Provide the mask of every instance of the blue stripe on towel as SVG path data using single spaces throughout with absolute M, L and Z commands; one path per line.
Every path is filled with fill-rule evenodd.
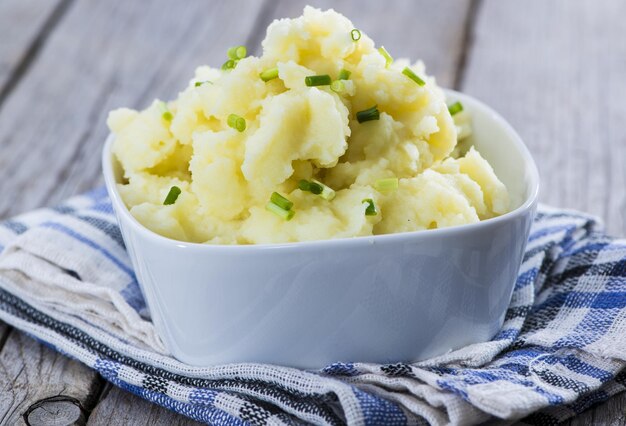
M 56 222 L 45 222 L 41 226 L 56 230 L 69 236 L 100 252 L 120 269 L 126 273 L 132 278 L 135 279 L 135 275 L 133 270 L 124 264 L 107 250 L 90 239 L 67 227 Z

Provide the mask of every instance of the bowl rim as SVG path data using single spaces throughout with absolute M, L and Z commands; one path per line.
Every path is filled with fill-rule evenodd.
M 255 250 L 290 250 L 328 246 L 346 248 L 350 246 L 371 245 L 375 243 L 387 243 L 394 242 L 401 243 L 407 240 L 429 239 L 436 236 L 443 237 L 469 231 L 477 231 L 483 228 L 499 224 L 525 214 L 537 204 L 539 190 L 539 173 L 535 162 L 528 149 L 519 135 L 511 125 L 498 113 L 483 102 L 471 96 L 449 89 L 444 89 L 445 93 L 453 98 L 472 105 L 472 108 L 481 108 L 509 134 L 513 143 L 519 150 L 524 161 L 524 167 L 529 178 L 528 187 L 529 191 L 522 204 L 513 210 L 502 215 L 473 223 L 443 228 L 386 234 L 297 242 L 271 243 L 242 245 L 232 244 L 212 244 L 188 242 L 176 240 L 157 234 L 146 227 L 134 218 L 122 200 L 118 191 L 113 169 L 113 161 L 112 145 L 115 135 L 109 132 L 102 151 L 102 166 L 106 188 L 119 221 L 123 220 L 132 227 L 133 231 L 158 244 L 165 244 L 184 249 L 211 251 L 231 251 L 235 252 Z

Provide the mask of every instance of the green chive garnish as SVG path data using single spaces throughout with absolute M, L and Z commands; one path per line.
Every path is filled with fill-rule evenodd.
M 339 73 L 338 79 L 341 80 L 347 80 L 350 78 L 351 72 L 345 69 L 341 69 Z
M 381 192 L 385 192 L 394 190 L 398 189 L 399 185 L 399 179 L 395 177 L 391 178 L 387 178 L 379 179 L 376 181 L 374 186 L 377 191 Z
M 173 115 L 172 114 L 169 110 L 166 103 L 162 101 L 159 103 L 159 107 L 162 113 L 162 118 L 167 121 L 171 121 L 173 119 Z
M 331 188 L 320 182 L 316 180 L 312 180 L 312 184 L 314 184 L 318 185 L 322 187 L 322 191 L 319 195 L 323 198 L 328 201 L 330 201 L 335 198 L 336 194 L 334 190 Z
M 175 203 L 178 197 L 181 193 L 181 189 L 177 186 L 172 186 L 165 199 L 163 203 L 165 205 L 171 205 Z
M 384 47 L 385 46 L 381 46 L 378 50 L 381 55 L 385 58 L 385 67 L 388 68 L 393 62 L 393 57 L 388 53 Z
M 448 106 L 448 109 L 451 115 L 454 115 L 462 111 L 463 111 L 463 105 L 459 102 L 458 101 L 452 104 L 453 105 Z
M 313 194 L 317 195 L 321 195 L 322 194 L 324 189 L 322 185 L 319 184 L 314 182 L 310 182 L 309 189 L 309 191 Z
M 268 202 L 265 207 L 266 209 L 267 210 L 275 214 L 286 221 L 288 221 L 292 219 L 295 214 L 295 210 L 286 210 L 282 208 L 276 204 L 272 202 Z
M 195 83 L 195 87 L 197 87 L 201 86 L 205 84 L 214 84 L 210 81 L 206 80 L 207 81 L 196 81 Z
M 378 212 L 373 200 L 370 198 L 366 199 L 362 199 L 362 203 L 366 203 L 367 205 L 365 212 L 366 217 L 367 216 L 373 216 L 377 215 Z
M 298 185 L 299 189 L 306 192 L 310 192 L 316 195 L 320 195 L 323 191 L 323 187 L 319 184 L 305 180 L 299 180 Z
M 236 65 L 236 61 L 232 59 L 228 59 L 222 66 L 222 70 L 230 70 L 234 69 Z
M 292 202 L 278 193 L 274 191 L 271 195 L 270 202 L 275 204 L 281 208 L 285 210 L 290 210 L 293 206 L 293 202 Z
M 402 72 L 405 75 L 415 82 L 420 86 L 424 86 L 426 84 L 424 80 L 423 80 L 413 72 L 410 68 L 406 67 L 405 67 Z
M 351 37 L 353 41 L 358 41 L 361 37 L 361 33 L 358 29 L 355 29 L 351 30 Z
M 240 132 L 243 132 L 246 128 L 246 123 L 245 119 L 235 114 L 230 114 L 227 119 L 227 122 L 228 126 Z
M 333 81 L 330 86 L 331 90 L 339 94 L 344 93 L 346 89 L 345 86 L 345 84 L 340 80 L 335 80 L 337 81 Z
M 325 74 L 326 75 L 317 75 L 309 76 L 305 77 L 305 84 L 310 87 L 315 86 L 331 85 L 331 79 L 329 75 Z
M 319 195 L 323 198 L 329 201 L 335 198 L 336 194 L 333 189 L 320 182 L 316 180 L 309 181 L 305 180 L 299 180 L 298 185 L 299 189 L 306 192 L 310 192 L 316 195 Z
M 283 196 L 276 192 L 273 192 L 270 198 L 270 202 L 266 203 L 265 209 L 275 214 L 283 219 L 287 221 L 291 220 L 295 214 L 295 211 L 292 211 L 293 203 Z
M 270 68 L 266 70 L 265 70 L 259 74 L 261 79 L 266 82 L 276 78 L 278 78 L 279 72 L 277 67 L 273 67 L 275 68 Z
M 227 56 L 231 59 L 236 61 L 237 60 L 245 58 L 247 53 L 247 50 L 245 46 L 235 46 L 230 48 L 229 48 L 227 52 Z
M 356 116 L 359 123 L 362 123 L 368 121 L 375 120 L 379 120 L 380 116 L 379 111 L 376 104 L 374 106 L 368 109 L 361 111 L 357 112 Z

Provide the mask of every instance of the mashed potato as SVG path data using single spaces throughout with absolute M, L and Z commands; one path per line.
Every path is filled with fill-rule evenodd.
M 456 142 L 470 132 L 467 111 L 451 116 L 444 94 L 420 63 L 411 66 L 406 60 L 393 61 L 345 17 L 331 10 L 325 12 L 306 6 L 302 17 L 274 21 L 268 28 L 261 57 L 246 57 L 242 49 L 229 51 L 230 59 L 221 70 L 204 66 L 197 69 L 195 77 L 176 100 L 166 103 L 157 101 L 141 112 L 123 108 L 111 112 L 107 123 L 116 137 L 112 149 L 123 168 L 126 182 L 118 186 L 122 197 L 134 217 L 152 231 L 177 240 L 218 244 L 250 244 L 307 241 L 431 229 L 471 223 L 508 212 L 508 192 L 486 160 L 473 148 L 460 150 Z M 170 199 L 172 186 L 180 188 L 180 196 Z M 312 83 L 306 77 L 319 76 Z

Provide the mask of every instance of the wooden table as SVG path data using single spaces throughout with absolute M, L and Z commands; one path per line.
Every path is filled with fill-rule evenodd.
M 0 219 L 37 207 L 50 205 L 101 183 L 100 151 L 107 132 L 105 121 L 108 110 L 120 106 L 144 107 L 155 97 L 172 98 L 191 76 L 196 64 L 220 65 L 229 46 L 244 43 L 252 54 L 258 54 L 266 26 L 276 17 L 298 16 L 305 2 L 301 0 L 226 1 L 26 0 L 1 0 L 0 9 Z M 622 17 L 626 16 L 626 2 L 619 0 L 438 1 L 362 0 L 357 2 L 324 0 L 311 2 L 323 8 L 335 7 L 396 56 L 422 58 L 441 85 L 459 89 L 486 101 L 512 122 L 532 151 L 542 174 L 542 201 L 555 205 L 580 209 L 602 216 L 612 234 L 626 234 L 626 39 Z M 0 328 L 0 424 L 50 424 L 84 424 L 185 425 L 195 423 L 108 385 L 88 368 L 53 351 L 1 323 Z M 572 420 L 571 424 L 625 424 L 626 396 L 620 395 Z

